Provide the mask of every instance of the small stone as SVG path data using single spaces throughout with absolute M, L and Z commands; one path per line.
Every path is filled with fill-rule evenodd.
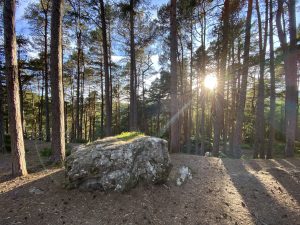
M 179 186 L 180 186 L 185 183 L 187 179 L 192 179 L 192 173 L 190 168 L 186 166 L 182 166 L 180 167 L 178 172 L 179 176 L 176 180 L 176 185 Z
M 38 195 L 44 194 L 44 191 L 40 189 L 35 187 L 31 187 L 29 190 L 29 193 L 33 194 Z

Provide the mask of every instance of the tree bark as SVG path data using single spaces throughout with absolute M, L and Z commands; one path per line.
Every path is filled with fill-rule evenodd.
M 221 73 L 219 74 L 218 81 L 218 86 L 216 90 L 216 95 L 217 93 L 216 100 L 217 100 L 216 105 L 216 118 L 214 122 L 214 133 L 213 150 L 212 152 L 213 156 L 218 156 L 219 152 L 221 134 L 224 127 L 224 80 L 226 76 L 226 74 L 224 74 L 226 70 L 226 65 L 228 48 L 229 32 L 229 26 L 230 6 L 230 2 L 229 0 L 225 0 L 224 5 L 223 17 L 222 36 L 223 36 L 221 53 L 220 68 Z M 224 145 L 226 144 L 225 142 Z
M 242 129 L 244 117 L 244 112 L 246 100 L 247 88 L 247 83 L 249 64 L 250 39 L 251 35 L 251 20 L 252 16 L 253 0 L 248 0 L 248 8 L 246 22 L 245 40 L 244 47 L 244 59 L 242 71 L 242 75 L 241 87 L 239 93 L 239 98 L 238 102 L 239 102 L 237 109 L 237 117 L 234 131 L 233 144 L 233 149 L 234 157 L 236 158 L 240 158 L 241 156 L 241 150 L 240 146 L 242 139 Z
M 112 128 L 111 130 L 112 124 L 112 109 L 110 81 L 109 67 L 108 52 L 107 34 L 106 21 L 105 11 L 104 2 L 103 0 L 100 0 L 101 16 L 102 31 L 103 53 L 104 66 L 105 84 L 105 110 L 106 116 L 105 131 L 105 135 L 109 137 L 112 133 Z
M 135 47 L 135 42 L 134 37 L 135 39 L 134 20 L 134 13 L 135 15 L 134 8 L 134 0 L 130 0 L 130 60 L 131 64 L 130 69 L 130 111 L 129 116 L 130 114 L 129 122 L 130 130 L 135 132 L 138 128 L 137 123 L 137 95 L 136 91 L 137 87 L 137 77 L 136 68 Z
M 258 158 L 258 156 L 263 159 L 265 158 L 265 129 L 264 109 L 265 87 L 264 79 L 265 67 L 265 59 L 267 42 L 268 28 L 268 0 L 265 0 L 266 5 L 265 20 L 264 36 L 263 37 L 262 23 L 261 19 L 259 2 L 260 1 L 256 0 L 256 9 L 258 21 L 259 35 L 259 61 L 260 71 L 259 76 L 258 93 L 256 105 L 255 120 L 255 130 L 254 151 L 253 158 Z
M 297 75 L 297 52 L 296 23 L 295 0 L 288 0 L 289 26 L 289 33 L 290 45 L 287 44 L 285 32 L 285 25 L 283 29 L 281 23 L 281 18 L 283 14 L 283 0 L 278 0 L 278 10 L 276 16 L 276 23 L 278 32 L 278 36 L 283 50 L 285 78 L 286 93 L 285 100 L 285 135 L 286 139 L 285 152 L 286 157 L 294 157 L 295 145 L 296 126 L 297 118 L 297 106 L 298 98 Z
M 2 72 L 0 72 L 0 97 L 1 95 L 0 102 L 0 153 L 2 153 L 6 152 L 4 138 L 4 132 L 5 134 L 4 125 L 4 121 L 3 117 L 4 119 L 3 106 L 3 102 L 2 98 L 3 94 L 2 79 Z
M 16 46 L 15 19 L 15 13 L 16 5 L 15 0 L 5 0 L 4 3 L 3 17 L 4 19 L 4 34 L 6 70 L 7 91 L 8 95 L 8 108 L 9 116 L 11 141 L 12 161 L 12 176 L 20 176 L 27 175 L 26 163 L 25 158 L 25 150 L 22 129 L 20 107 L 19 85 L 18 76 L 18 71 Z
M 45 90 L 45 104 L 46 122 L 46 127 L 45 125 L 46 131 L 46 140 L 47 142 L 50 141 L 50 120 L 49 101 L 49 96 L 48 91 L 49 93 L 48 80 L 49 80 L 48 75 L 48 13 L 49 7 L 48 3 L 46 8 L 45 8 L 41 0 L 42 8 L 43 6 L 44 20 L 44 66 Z
M 20 103 L 21 118 L 22 130 L 23 130 L 22 132 L 24 136 L 25 137 L 26 137 L 25 132 L 24 115 L 24 106 L 23 89 L 21 75 L 20 65 L 21 59 L 21 50 L 20 52 L 21 45 L 20 45 L 16 48 L 18 48 L 17 52 L 18 58 L 18 79 L 19 87 Z M 17 40 L 17 44 L 18 46 L 18 42 Z
M 64 0 L 53 0 L 52 3 L 51 29 L 51 56 L 50 60 L 51 66 L 51 83 L 52 105 L 52 141 L 51 146 L 53 154 L 52 157 L 53 162 L 58 163 L 62 163 L 65 159 L 65 147 L 64 112 L 64 107 L 63 84 L 62 61 L 62 28 L 63 8 Z
M 269 140 L 266 157 L 267 159 L 271 159 L 272 157 L 273 149 L 275 138 L 275 119 L 276 99 L 275 78 L 275 70 L 274 57 L 275 59 L 274 52 L 274 45 L 273 34 L 274 30 L 273 25 L 273 1 L 271 0 L 270 3 L 270 16 L 269 21 L 270 29 L 269 36 L 270 56 L 270 104 L 269 125 Z
M 177 35 L 177 31 L 176 8 L 176 0 L 171 0 L 170 17 L 170 34 L 171 44 L 170 49 L 171 71 L 171 85 L 170 89 L 171 95 L 171 100 L 170 131 L 171 132 L 170 137 L 170 151 L 173 152 L 180 152 L 179 127 L 178 109 L 177 88 L 177 54 L 178 50 Z

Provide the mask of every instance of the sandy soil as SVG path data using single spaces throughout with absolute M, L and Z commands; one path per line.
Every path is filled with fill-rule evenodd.
M 145 186 L 141 185 L 126 193 L 81 192 L 77 190 L 65 190 L 64 185 L 64 171 L 60 168 L 47 168 L 42 158 L 37 157 L 37 150 L 48 144 L 27 142 L 28 153 L 27 159 L 31 174 L 24 178 L 12 179 L 9 175 L 10 170 L 9 155 L 0 155 L 0 225 L 16 224 L 43 225 L 49 224 L 53 225 L 60 224 L 157 224 L 190 224 L 194 225 L 203 224 L 283 224 L 300 225 L 300 159 L 259 160 L 243 160 L 223 159 L 177 154 L 171 156 L 174 167 L 170 175 L 170 179 L 165 185 L 153 186 Z M 178 168 L 183 165 L 189 166 L 193 173 L 193 179 L 178 188 L 175 183 Z M 33 188 L 38 189 L 40 193 L 30 193 Z

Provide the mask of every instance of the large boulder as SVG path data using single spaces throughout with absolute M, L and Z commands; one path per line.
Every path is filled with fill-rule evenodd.
M 170 158 L 168 152 L 168 146 L 167 141 L 153 137 L 145 136 L 138 137 L 128 141 L 123 141 L 117 138 L 113 137 L 100 140 L 84 145 L 77 147 L 66 160 L 66 177 L 69 188 L 77 188 L 85 190 L 89 190 L 98 189 L 106 191 L 125 191 L 131 189 L 140 182 L 145 183 L 151 183 L 155 184 L 165 182 L 169 175 L 171 168 Z

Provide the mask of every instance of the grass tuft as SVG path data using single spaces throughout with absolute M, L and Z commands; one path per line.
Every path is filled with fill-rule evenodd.
M 142 137 L 146 135 L 140 132 L 122 132 L 122 133 L 114 137 L 116 137 L 116 138 L 121 140 L 124 141 L 128 141 L 135 138 L 140 137 Z

